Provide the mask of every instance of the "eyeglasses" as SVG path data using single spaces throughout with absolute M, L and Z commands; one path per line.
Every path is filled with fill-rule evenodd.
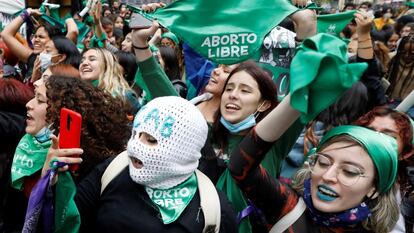
M 350 164 L 340 164 L 336 170 L 337 180 L 342 184 L 346 186 L 351 186 L 357 183 L 360 177 L 366 178 L 370 177 L 365 175 L 364 174 L 360 167 Z M 332 160 L 326 156 L 320 153 L 316 153 L 310 157 L 308 161 L 310 170 L 312 174 L 320 176 L 327 172 L 334 164 Z

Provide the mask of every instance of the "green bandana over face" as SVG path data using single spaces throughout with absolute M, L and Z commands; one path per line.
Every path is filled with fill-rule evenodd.
M 320 33 L 307 39 L 299 46 L 290 66 L 290 82 L 291 106 L 301 113 L 300 119 L 302 123 L 306 123 L 316 117 L 319 113 L 330 105 L 357 81 L 367 67 L 367 63 L 352 63 L 348 64 L 347 49 L 346 43 L 334 36 L 324 33 Z
M 339 36 L 341 31 L 342 31 L 349 22 L 354 18 L 355 10 L 351 11 L 348 11 L 336 14 L 318 15 L 317 20 L 317 31 L 320 33 L 327 33 L 332 35 Z
M 260 47 L 266 34 L 288 16 L 298 10 L 298 9 L 287 0 L 279 0 L 276 5 L 273 0 L 228 0 L 224 1 L 220 0 L 180 0 L 172 3 L 163 8 L 159 9 L 152 14 L 161 24 L 187 43 L 201 55 L 217 63 L 226 64 L 234 64 L 250 58 Z
M 29 134 L 25 134 L 19 143 L 16 149 L 14 156 L 11 170 L 11 174 L 12 186 L 17 189 L 21 190 L 23 183 L 25 177 L 30 176 L 39 171 L 43 167 L 49 147 L 51 146 L 51 140 L 47 141 L 43 143 L 38 142 L 33 136 Z
M 164 224 L 168 224 L 173 222 L 180 217 L 181 214 L 190 202 L 194 196 L 197 190 L 197 179 L 195 173 L 191 177 L 181 184 L 172 188 L 168 189 L 153 189 L 146 186 L 146 191 L 152 201 L 158 208 L 161 214 L 162 218 Z
M 378 180 L 377 185 L 378 191 L 381 193 L 387 192 L 394 184 L 397 176 L 398 160 L 398 152 L 396 140 L 390 136 L 363 127 L 357 126 L 344 125 L 332 129 L 324 136 L 318 146 L 317 150 L 326 142 L 333 137 L 345 134 L 350 136 L 356 140 L 364 146 L 376 167 Z

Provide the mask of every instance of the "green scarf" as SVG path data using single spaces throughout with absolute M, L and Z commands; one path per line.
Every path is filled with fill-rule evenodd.
M 45 162 L 47 153 L 51 144 L 51 140 L 47 141 L 43 143 L 38 142 L 33 136 L 29 134 L 25 134 L 18 144 L 15 152 L 12 165 L 11 172 L 12 187 L 13 187 L 21 191 L 24 180 L 24 178 L 32 175 L 38 171 L 41 170 Z
M 162 218 L 164 224 L 168 224 L 173 222 L 177 220 L 190 202 L 194 196 L 197 190 L 197 178 L 194 172 L 186 181 L 172 188 L 168 189 L 154 189 L 147 187 L 145 188 L 148 195 L 152 201 L 158 208 L 161 214 Z

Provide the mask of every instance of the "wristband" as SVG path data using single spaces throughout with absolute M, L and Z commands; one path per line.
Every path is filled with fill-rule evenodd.
M 149 47 L 149 45 L 143 47 L 139 47 L 132 44 L 132 46 L 134 49 L 143 50 L 150 48 Z
M 29 18 L 29 14 L 27 10 L 24 10 L 20 15 L 20 16 L 23 20 L 24 21 L 26 22 Z
M 358 49 L 372 49 L 374 47 L 370 46 L 366 46 L 368 47 L 358 47 Z

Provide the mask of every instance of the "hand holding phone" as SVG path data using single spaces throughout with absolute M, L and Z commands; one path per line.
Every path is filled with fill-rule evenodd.
M 81 127 L 82 123 L 82 116 L 78 113 L 72 110 L 66 108 L 62 108 L 60 114 L 60 125 L 59 144 L 59 148 L 80 148 Z M 72 171 L 76 171 L 78 168 L 78 164 L 69 165 L 69 169 Z

